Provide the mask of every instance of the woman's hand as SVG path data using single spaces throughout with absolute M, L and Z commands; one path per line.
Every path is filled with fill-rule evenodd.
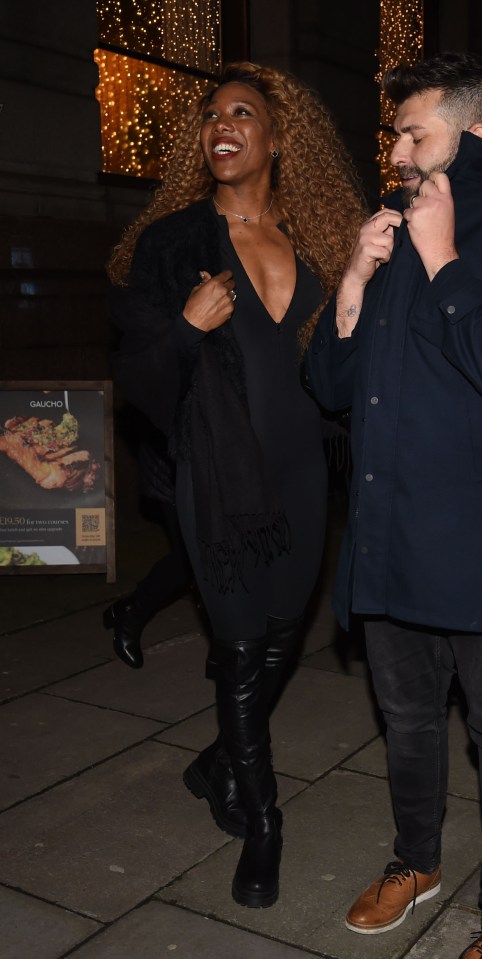
M 235 295 L 233 275 L 231 271 L 225 270 L 213 278 L 205 271 L 201 271 L 201 283 L 194 287 L 184 307 L 183 314 L 186 320 L 192 325 L 206 332 L 217 328 L 227 321 L 233 314 Z

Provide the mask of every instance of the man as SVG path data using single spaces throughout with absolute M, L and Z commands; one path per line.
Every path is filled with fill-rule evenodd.
M 397 108 L 394 126 L 397 136 L 390 159 L 401 175 L 403 190 L 362 227 L 335 299 L 322 314 L 308 355 L 308 376 L 320 404 L 333 410 L 352 406 L 353 480 L 348 524 L 335 587 L 335 610 L 346 629 L 350 610 L 364 616 L 368 656 L 378 700 L 386 721 L 390 782 L 398 832 L 395 844 L 396 861 L 355 901 L 345 921 L 350 930 L 367 934 L 386 932 L 401 923 L 414 905 L 437 894 L 440 888 L 441 826 L 447 787 L 447 694 L 455 670 L 467 697 L 469 734 L 482 751 L 482 57 L 449 52 L 413 67 L 399 66 L 385 75 L 382 86 Z M 461 955 L 466 959 L 481 959 L 482 933 Z

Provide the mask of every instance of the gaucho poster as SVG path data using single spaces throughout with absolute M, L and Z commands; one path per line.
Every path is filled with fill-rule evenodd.
M 96 572 L 105 570 L 109 581 L 113 580 L 112 415 L 110 382 L 95 383 L 0 383 L 0 572 Z

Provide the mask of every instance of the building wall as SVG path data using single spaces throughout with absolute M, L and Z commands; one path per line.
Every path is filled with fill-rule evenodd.
M 255 0 L 251 0 L 251 25 L 252 57 L 256 62 L 267 63 L 291 71 L 317 90 L 328 107 L 363 179 L 369 201 L 376 206 L 379 194 L 378 169 L 376 163 L 378 144 L 376 137 L 379 120 L 379 91 L 374 79 L 377 69 L 376 51 L 379 39 L 379 0 L 366 0 L 362 6 L 357 0 L 344 0 L 340 3 L 323 4 L 316 0 L 263 0 L 262 4 Z
M 94 378 L 108 376 L 111 341 L 106 300 L 107 286 L 104 264 L 121 231 L 150 197 L 142 183 L 120 185 L 113 179 L 99 177 L 101 166 L 100 116 L 95 91 L 98 71 L 92 56 L 97 43 L 96 0 L 48 0 L 4 0 L 0 6 L 0 218 L 0 378 Z M 378 0 L 342 0 L 337 4 L 322 4 L 316 0 L 249 0 L 251 58 L 293 71 L 320 92 L 330 109 L 366 183 L 368 196 L 375 205 L 378 194 L 375 135 L 378 122 L 378 91 L 374 80 L 378 34 Z M 481 0 L 425 0 L 431 12 L 430 33 L 435 45 L 480 48 L 482 23 Z M 233 42 L 244 31 L 233 22 Z
M 0 9 L 0 75 L 1 79 L 0 148 L 0 375 L 1 379 L 56 378 L 92 379 L 109 375 L 110 336 L 106 304 L 107 283 L 103 266 L 123 224 L 130 221 L 145 199 L 145 191 L 104 186 L 98 181 L 101 167 L 100 113 L 95 95 L 98 73 L 92 54 L 97 44 L 96 0 L 50 0 L 45 4 L 34 0 L 3 0 Z
M 447 50 L 455 50 L 460 51 L 469 50 L 476 53 L 482 53 L 482 5 L 479 0 L 425 0 L 424 4 L 425 22 L 425 35 L 424 52 L 426 57 Z

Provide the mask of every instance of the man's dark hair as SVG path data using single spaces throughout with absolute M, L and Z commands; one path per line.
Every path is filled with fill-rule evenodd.
M 450 122 L 456 119 L 461 129 L 466 129 L 476 122 L 482 122 L 482 56 L 470 53 L 445 52 L 409 67 L 403 63 L 385 73 L 382 79 L 382 89 L 397 106 L 413 95 L 422 94 L 431 90 L 442 90 L 439 112 Z

